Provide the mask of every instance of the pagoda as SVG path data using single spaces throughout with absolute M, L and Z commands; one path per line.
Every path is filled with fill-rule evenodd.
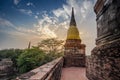
M 86 48 L 85 44 L 81 44 L 81 40 L 79 35 L 79 31 L 78 31 L 74 15 L 74 8 L 72 8 L 72 12 L 70 24 L 69 26 L 70 26 L 67 33 L 67 37 L 66 42 L 64 46 L 65 47 L 64 56 L 64 67 L 84 67 L 85 65 L 85 46 Z

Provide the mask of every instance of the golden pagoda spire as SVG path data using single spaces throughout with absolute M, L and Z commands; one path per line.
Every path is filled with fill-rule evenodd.
M 71 17 L 70 26 L 76 26 L 76 23 L 74 15 L 74 8 L 72 6 L 72 12 Z
M 75 19 L 74 14 L 74 8 L 72 6 L 72 12 L 71 17 L 70 26 L 68 30 L 67 36 L 67 40 L 70 39 L 80 39 L 79 35 L 79 31 L 78 31 Z

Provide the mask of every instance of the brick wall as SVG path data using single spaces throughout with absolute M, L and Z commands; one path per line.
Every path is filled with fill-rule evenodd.
M 66 40 L 66 42 L 64 46 L 65 46 L 64 55 L 64 67 L 85 67 L 85 44 L 81 44 L 81 40 L 80 39 L 76 40 L 77 39 L 74 39 L 70 40 Z
M 94 8 L 96 12 L 97 32 L 96 46 L 92 51 L 91 56 L 87 57 L 86 63 L 87 67 L 87 77 L 91 80 L 120 80 L 120 0 L 104 0 L 104 3 L 101 4 L 99 1 L 101 0 L 98 0 Z M 101 6 L 101 9 L 98 9 L 100 8 Z M 98 6 L 99 8 L 97 8 Z M 99 10 L 96 10 L 97 9 Z

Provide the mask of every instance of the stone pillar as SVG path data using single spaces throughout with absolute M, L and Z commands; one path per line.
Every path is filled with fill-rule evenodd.
M 120 80 L 120 0 L 97 0 L 97 1 L 94 8 L 96 14 L 97 28 L 97 33 L 96 46 L 92 51 L 91 57 L 87 58 L 87 77 L 91 80 Z

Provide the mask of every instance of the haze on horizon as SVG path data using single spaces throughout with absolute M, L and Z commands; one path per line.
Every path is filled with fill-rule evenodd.
M 51 0 L 53 1 L 49 0 L 0 0 L 0 49 L 13 48 L 27 48 L 29 40 L 30 41 L 32 42 L 32 45 L 35 45 L 42 40 L 48 38 L 56 38 L 64 40 L 66 39 L 66 34 L 69 27 L 69 24 L 71 15 L 71 11 L 72 7 L 74 7 L 75 13 L 75 17 L 77 25 L 78 30 L 79 28 L 80 38 L 82 39 L 82 43 L 86 44 L 86 53 L 88 56 L 91 52 L 91 51 L 95 45 L 96 33 L 96 20 L 93 8 L 94 4 L 97 1 L 95 0 Z

